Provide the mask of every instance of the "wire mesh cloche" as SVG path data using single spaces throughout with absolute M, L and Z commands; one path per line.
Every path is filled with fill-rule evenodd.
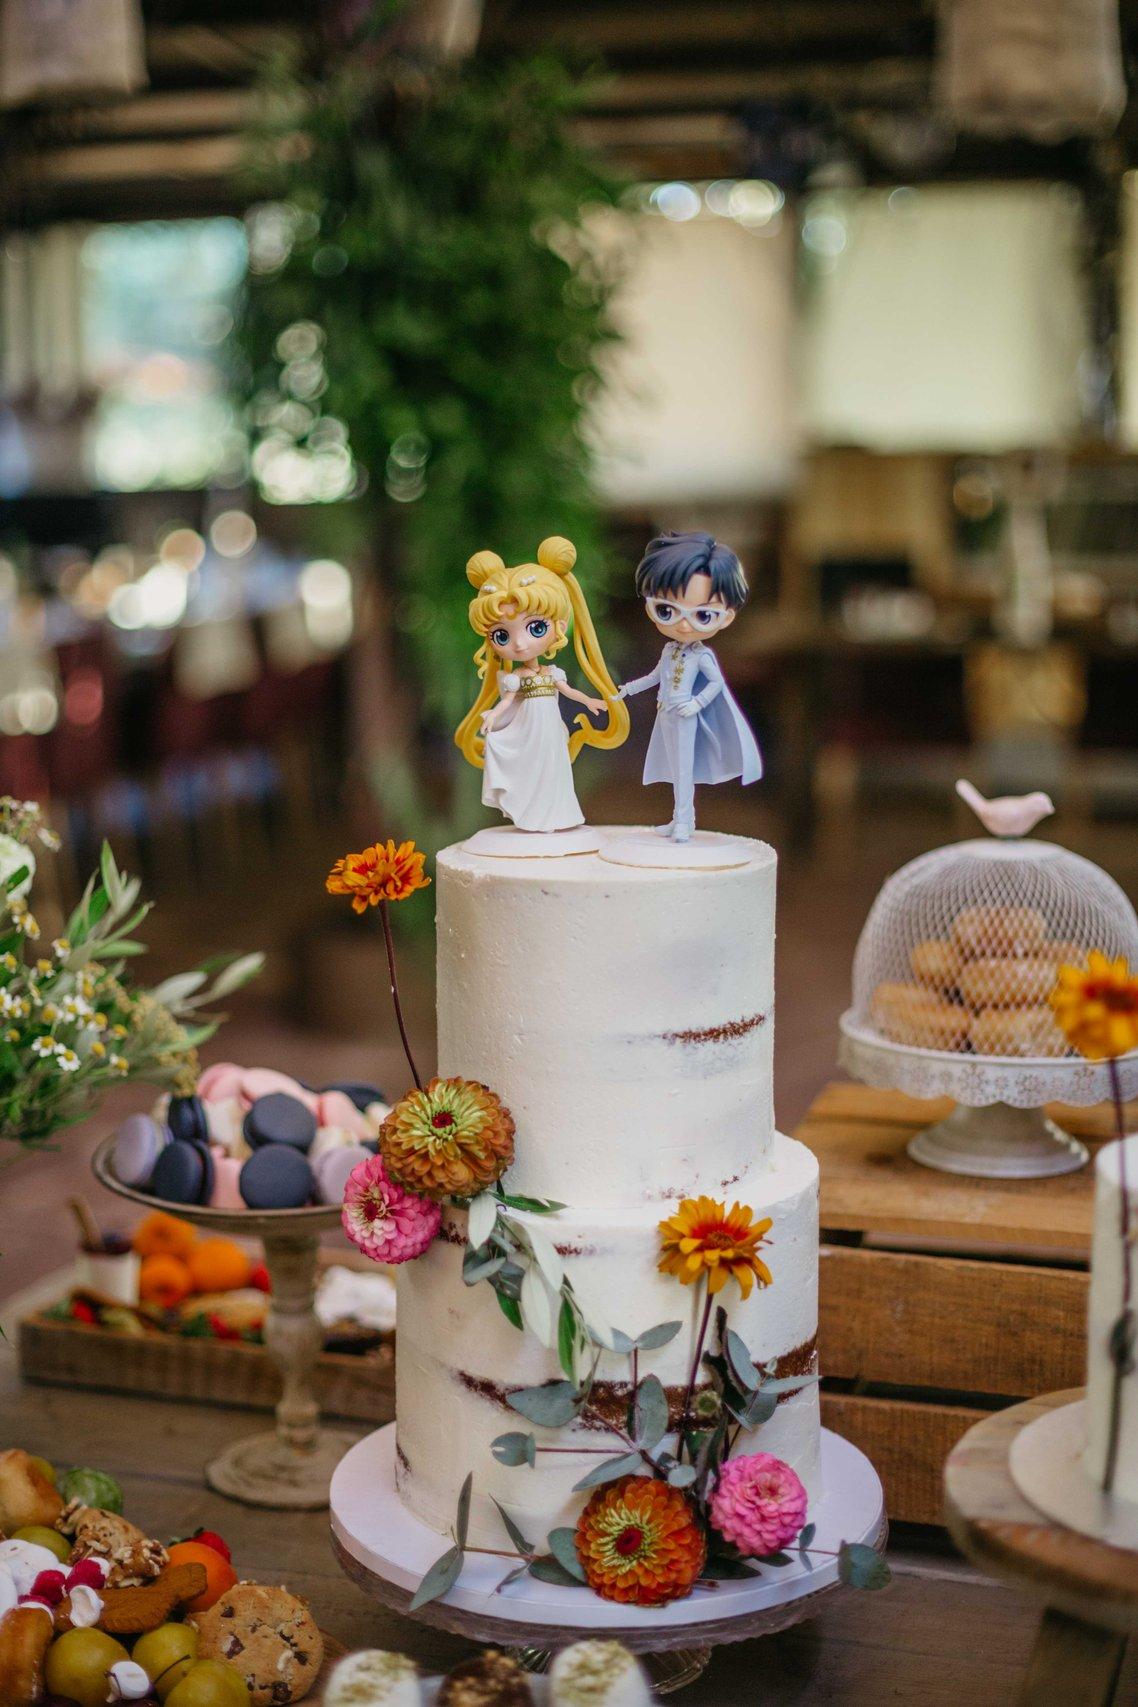
M 1000 1103 L 1015 1109 L 1036 1108 L 1051 1100 L 1090 1104 L 1110 1094 L 1102 1068 L 1078 1058 L 1055 1021 L 1049 1001 L 1061 964 L 1084 964 L 1091 949 L 1138 964 L 1138 917 L 1120 886 L 1094 863 L 1053 843 L 1026 839 L 1026 832 L 1053 807 L 1044 794 L 989 803 L 966 783 L 958 788 L 994 835 L 942 847 L 912 861 L 886 880 L 869 914 L 854 957 L 852 1006 L 843 1019 L 842 1062 L 861 1079 L 928 1097 L 947 1094 L 976 1109 Z M 1138 1078 L 1138 1062 L 1130 1061 L 1126 1078 Z

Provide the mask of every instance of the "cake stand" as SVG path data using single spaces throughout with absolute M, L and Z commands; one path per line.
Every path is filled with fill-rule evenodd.
M 96 1178 L 109 1190 L 148 1209 L 164 1209 L 193 1224 L 219 1233 L 260 1239 L 271 1284 L 264 1336 L 265 1347 L 282 1376 L 282 1395 L 276 1407 L 276 1429 L 236 1441 L 206 1467 L 206 1478 L 214 1490 L 245 1503 L 275 1509 L 318 1510 L 328 1505 L 330 1479 L 335 1466 L 359 1436 L 321 1428 L 313 1378 L 324 1335 L 314 1308 L 319 1234 L 340 1225 L 341 1207 L 333 1205 L 280 1210 L 231 1210 L 166 1204 L 118 1180 L 112 1169 L 113 1137 L 98 1146 L 91 1161 Z
M 1076 1058 L 1004 1058 L 953 1053 L 898 1044 L 857 1020 L 851 1010 L 842 1017 L 839 1062 L 855 1077 L 876 1088 L 899 1090 L 922 1100 L 948 1095 L 959 1103 L 951 1115 L 915 1135 L 907 1149 L 915 1161 L 942 1171 L 988 1178 L 1036 1178 L 1076 1171 L 1088 1161 L 1089 1151 L 1044 1114 L 1044 1106 L 1054 1101 L 1084 1107 L 1111 1100 L 1110 1065 Z M 1117 1061 L 1123 1098 L 1138 1096 L 1138 1051 Z
M 664 1695 L 696 1679 L 706 1666 L 713 1646 L 774 1633 L 815 1614 L 823 1597 L 840 1586 L 836 1553 L 842 1541 L 865 1543 L 883 1551 L 887 1532 L 881 1483 L 869 1461 L 854 1445 L 823 1429 L 821 1457 L 824 1492 L 809 1508 L 816 1527 L 814 1566 L 762 1567 L 758 1576 L 719 1582 L 663 1608 L 626 1607 L 600 1598 L 583 1588 L 560 1588 L 526 1576 L 497 1593 L 510 1561 L 485 1554 L 469 1553 L 457 1583 L 447 1595 L 410 1615 L 479 1642 L 515 1649 L 527 1670 L 545 1671 L 553 1653 L 572 1642 L 592 1637 L 613 1637 L 645 1656 L 657 1692 Z M 420 1579 L 444 1548 L 443 1538 L 408 1512 L 395 1490 L 395 1424 L 388 1424 L 357 1444 L 342 1460 L 333 1475 L 330 1500 L 334 1550 L 346 1573 L 384 1606 L 405 1615 Z

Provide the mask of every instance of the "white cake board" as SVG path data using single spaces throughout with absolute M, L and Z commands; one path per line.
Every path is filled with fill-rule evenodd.
M 1059 1525 L 1110 1545 L 1133 1551 L 1138 1549 L 1138 1504 L 1104 1494 L 1083 1465 L 1083 1454 L 1086 1441 L 1085 1400 L 1080 1400 L 1042 1415 L 1021 1429 L 1010 1446 L 1009 1471 L 1019 1491 L 1037 1509 Z
M 821 1432 L 821 1471 L 825 1492 L 810 1505 L 809 1520 L 816 1524 L 814 1569 L 809 1571 L 796 1557 L 788 1567 L 761 1567 L 759 1576 L 721 1582 L 661 1608 L 629 1607 L 601 1599 L 584 1589 L 560 1588 L 525 1575 L 499 1595 L 495 1588 L 511 1568 L 510 1560 L 471 1553 L 453 1590 L 415 1613 L 423 1621 L 502 1645 L 559 1647 L 588 1636 L 613 1636 L 634 1650 L 647 1652 L 740 1640 L 783 1627 L 808 1614 L 805 1604 L 840 1582 L 836 1554 L 842 1540 L 883 1547 L 886 1531 L 882 1485 L 871 1463 L 855 1446 L 827 1430 Z M 332 1530 L 338 1556 L 346 1571 L 376 1598 L 402 1612 L 426 1571 L 445 1549 L 448 1541 L 408 1512 L 395 1490 L 395 1424 L 388 1424 L 348 1451 L 333 1476 L 330 1500 Z
M 594 853 L 602 846 L 602 835 L 587 825 L 554 832 L 524 831 L 512 825 L 490 827 L 479 831 L 460 845 L 466 852 L 492 858 L 557 858 Z
M 696 831 L 687 842 L 675 842 L 650 828 L 639 828 L 605 839 L 600 847 L 600 858 L 610 863 L 642 868 L 679 869 L 729 869 L 749 864 L 754 856 L 754 843 L 744 838 L 710 832 Z

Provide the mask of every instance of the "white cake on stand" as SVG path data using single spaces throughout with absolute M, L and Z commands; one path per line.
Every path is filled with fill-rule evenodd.
M 772 1282 L 743 1292 L 733 1281 L 714 1298 L 772 1390 L 768 1416 L 733 1442 L 734 1454 L 768 1453 L 792 1468 L 806 1489 L 818 1555 L 713 1585 L 666 1606 L 623 1606 L 528 1576 L 494 1593 L 508 1567 L 501 1558 L 469 1557 L 455 1586 L 419 1614 L 486 1639 L 556 1647 L 574 1631 L 606 1629 L 649 1651 L 738 1638 L 795 1620 L 787 1605 L 836 1585 L 840 1544 L 882 1541 L 881 1484 L 856 1450 L 820 1429 L 817 1380 L 818 1168 L 811 1151 L 774 1130 L 772 1087 L 776 854 L 763 842 L 729 839 L 739 862 L 715 871 L 610 864 L 602 849 L 618 832 L 601 829 L 602 852 L 557 860 L 487 858 L 464 844 L 443 851 L 437 862 L 439 1074 L 489 1085 L 516 1121 L 515 1159 L 501 1184 L 510 1195 L 556 1201 L 554 1215 L 511 1210 L 517 1223 L 545 1234 L 588 1317 L 634 1337 L 662 1323 L 681 1322 L 674 1338 L 637 1354 L 637 1376 L 656 1375 L 665 1393 L 672 1446 L 697 1348 L 706 1291 L 660 1271 L 661 1222 L 690 1198 L 742 1205 L 771 1222 L 762 1251 Z M 537 1427 L 536 1465 L 500 1462 L 492 1443 L 526 1425 L 510 1398 L 563 1376 L 557 1348 L 509 1321 L 489 1284 L 464 1284 L 468 1211 L 448 1204 L 435 1243 L 398 1271 L 397 1421 L 350 1452 L 332 1485 L 333 1532 L 344 1568 L 387 1603 L 401 1607 L 454 1528 L 465 1479 L 474 1476 L 465 1535 L 472 1551 L 507 1547 L 499 1504 L 531 1539 L 574 1526 L 588 1496 L 573 1487 L 600 1458 L 628 1452 L 630 1356 L 600 1349 L 589 1407 L 562 1427 Z M 695 1401 L 711 1378 L 698 1370 Z

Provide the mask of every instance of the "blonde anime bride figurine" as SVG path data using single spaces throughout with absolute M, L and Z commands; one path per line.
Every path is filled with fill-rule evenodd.
M 507 567 L 496 553 L 480 550 L 467 563 L 467 575 L 476 592 L 468 610 L 471 626 L 484 641 L 474 656 L 482 683 L 478 698 L 456 732 L 456 743 L 470 763 L 484 770 L 482 800 L 512 821 L 515 831 L 483 831 L 468 844 L 480 852 L 525 856 L 586 852 L 599 844 L 587 830 L 573 784 L 572 763 L 583 744 L 614 749 L 626 739 L 630 719 L 607 668 L 582 590 L 572 571 L 577 552 L 569 540 L 553 536 L 540 543 L 536 562 Z M 564 669 L 547 663 L 569 644 L 570 629 L 578 663 L 601 697 L 593 697 L 569 685 Z M 579 714 L 570 733 L 558 709 L 561 695 L 580 704 L 605 723 L 598 727 Z

